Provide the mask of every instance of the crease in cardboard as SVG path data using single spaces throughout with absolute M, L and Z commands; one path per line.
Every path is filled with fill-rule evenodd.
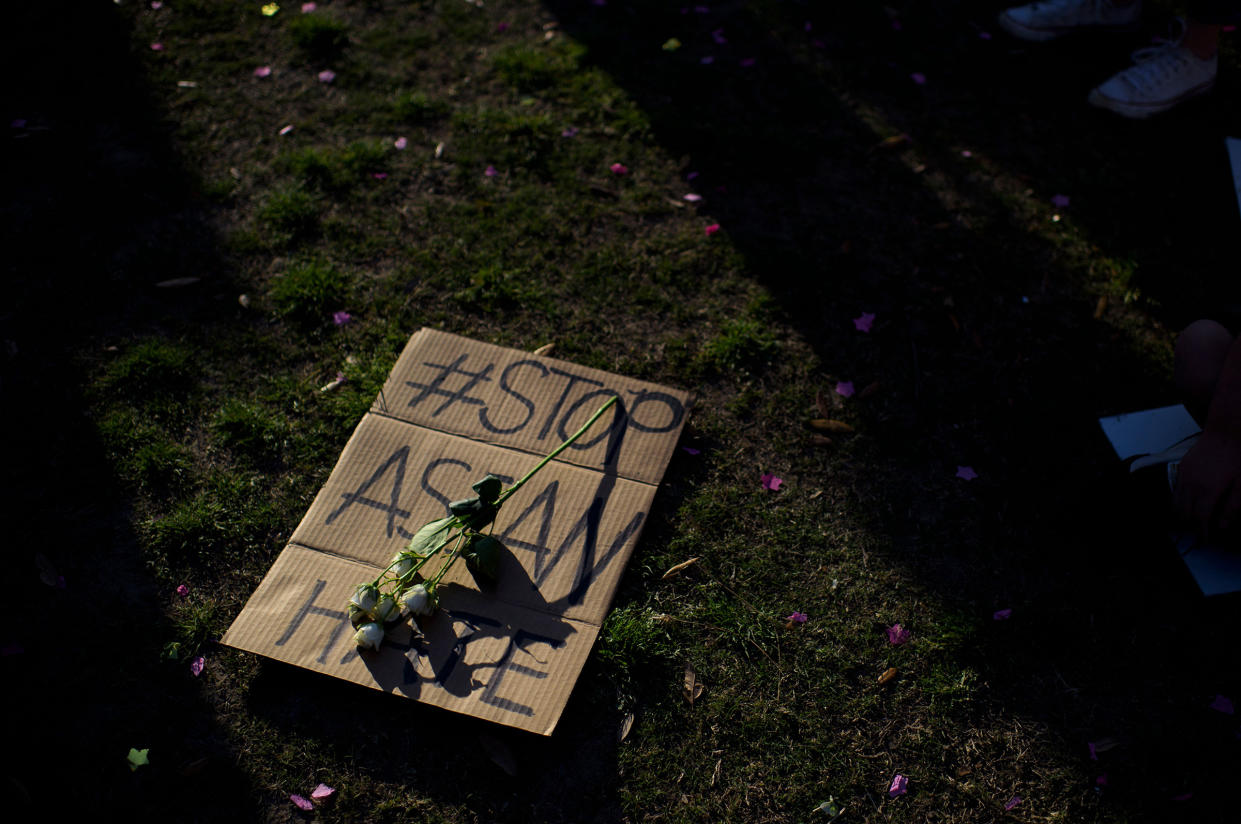
M 610 606 L 684 422 L 691 398 L 682 392 L 544 358 L 536 369 L 527 354 L 424 329 L 412 336 L 370 412 L 357 425 L 332 472 L 284 549 L 224 637 L 224 643 L 308 669 L 454 711 L 545 735 L 553 731 Z M 424 624 L 425 638 L 412 633 L 407 622 L 392 627 L 380 653 L 357 653 L 344 606 L 357 584 L 373 579 L 422 523 L 444 516 L 448 500 L 465 497 L 471 483 L 490 471 L 511 482 L 562 441 L 561 428 L 571 432 L 611 394 L 621 397 L 620 411 L 583 437 L 588 447 L 551 462 L 504 506 L 491 530 L 508 549 L 496 584 L 476 581 L 461 563 L 442 582 L 442 610 Z M 633 418 L 624 398 L 654 397 L 666 415 Z M 536 410 L 554 442 L 540 446 L 538 434 L 517 426 L 514 411 L 532 421 Z M 398 384 L 412 414 L 392 416 L 392 384 Z M 480 421 L 512 431 L 484 438 Z

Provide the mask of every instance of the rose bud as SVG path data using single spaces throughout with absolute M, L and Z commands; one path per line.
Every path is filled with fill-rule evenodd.
M 388 622 L 393 621 L 399 618 L 401 614 L 401 609 L 395 600 L 391 595 L 384 595 L 380 599 L 375 609 L 374 614 L 376 619 L 381 622 Z
M 417 557 L 408 552 L 400 552 L 393 557 L 390 571 L 399 578 L 406 576 L 413 568 Z
M 354 594 L 350 600 L 350 603 L 356 606 L 361 610 L 368 613 L 373 613 L 379 599 L 379 590 L 372 584 L 362 584 L 357 587 Z
M 348 606 L 348 611 L 350 622 L 355 629 L 359 627 L 363 624 L 371 621 L 371 617 L 369 613 L 359 607 L 351 601 Z
M 362 625 L 354 635 L 354 641 L 359 649 L 365 649 L 378 650 L 383 642 L 385 633 L 383 628 L 380 624 L 372 622 Z
M 411 614 L 424 616 L 432 614 L 435 609 L 434 597 L 423 584 L 416 584 L 402 595 L 401 604 Z

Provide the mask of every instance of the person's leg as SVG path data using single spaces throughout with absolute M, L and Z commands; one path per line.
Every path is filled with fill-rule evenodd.
M 1227 356 L 1234 339 L 1225 327 L 1213 320 L 1198 320 L 1188 326 L 1177 338 L 1174 359 L 1174 379 L 1176 387 L 1187 409 L 1201 426 L 1205 423 L 1207 412 Z

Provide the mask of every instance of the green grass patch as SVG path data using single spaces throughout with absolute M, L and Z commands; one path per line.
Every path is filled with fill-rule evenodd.
M 283 274 L 273 279 L 269 292 L 272 302 L 280 314 L 296 321 L 309 324 L 330 322 L 333 312 L 342 309 L 347 300 L 353 280 L 347 272 L 328 261 L 320 259 L 311 259 L 293 262 Z

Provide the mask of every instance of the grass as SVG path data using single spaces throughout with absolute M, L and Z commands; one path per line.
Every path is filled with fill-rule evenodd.
M 1241 673 L 1226 649 L 1236 603 L 1201 601 L 1148 522 L 1126 506 L 1096 416 L 1168 403 L 1173 331 L 1200 314 L 1241 320 L 1236 279 L 1221 268 L 1237 218 L 1218 147 L 1240 128 L 1236 44 L 1225 43 L 1219 91 L 1141 126 L 1095 115 L 1079 101 L 1143 38 L 1097 49 L 1079 41 L 1029 48 L 991 32 L 994 8 L 974 3 L 832 7 L 762 0 L 697 10 L 639 0 L 604 4 L 332 1 L 264 16 L 259 2 L 186 0 L 167 4 L 25 4 L 8 27 L 10 153 L 11 311 L 0 316 L 4 429 L 13 435 L 4 645 L 17 718 L 3 775 L 20 815 L 74 777 L 95 815 L 285 821 L 299 815 L 287 798 L 325 781 L 339 790 L 319 820 L 813 822 L 830 796 L 850 821 L 1215 822 L 1235 817 L 1227 787 L 1241 760 L 1231 717 L 1208 709 L 1216 694 L 1241 696 Z M 564 359 L 690 390 L 699 400 L 668 470 L 616 599 L 555 737 L 529 738 L 242 654 L 217 643 L 298 524 L 411 333 L 426 325 L 528 351 L 549 342 Z M 852 432 L 815 439 L 819 395 Z M 39 582 L 36 550 L 56 565 L 64 590 Z M 130 747 L 151 747 L 151 767 L 130 773 L 123 760 Z M 510 778 L 487 755 L 499 742 L 520 766 Z M 687 663 L 705 688 L 691 704 L 681 693 Z M 874 391 L 846 398 L 832 391 L 843 380 Z M 895 773 L 910 777 L 907 795 L 887 797 Z M 908 644 L 887 643 L 893 623 L 910 629 Z M 759 486 L 764 472 L 784 479 L 779 493 Z M 869 334 L 852 325 L 862 311 L 876 314 Z M 1092 761 L 1086 742 L 1115 742 Z

